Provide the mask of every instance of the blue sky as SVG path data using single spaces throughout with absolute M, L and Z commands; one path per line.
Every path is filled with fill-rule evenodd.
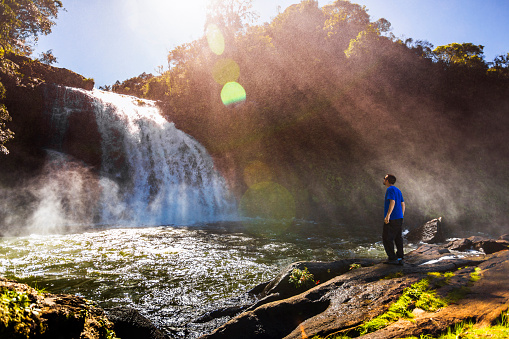
M 54 66 L 68 68 L 87 77 L 95 78 L 96 87 L 113 84 L 117 80 L 122 81 L 145 72 L 156 74 L 155 69 L 161 65 L 167 68 L 166 58 L 169 51 L 180 44 L 192 41 L 202 35 L 205 17 L 205 0 L 62 0 L 66 11 L 60 13 L 51 34 L 40 38 L 38 45 L 33 55 L 52 49 L 58 63 Z M 394 34 L 399 37 L 427 40 L 435 46 L 456 42 L 469 42 L 485 46 L 485 59 L 490 62 L 498 55 L 509 52 L 509 0 L 352 0 L 351 2 L 365 5 L 373 21 L 382 17 L 391 22 Z M 300 0 L 253 0 L 253 8 L 260 16 L 258 23 L 267 22 L 278 13 L 278 5 L 282 11 Z M 320 6 L 328 4 L 330 0 L 319 0 Z

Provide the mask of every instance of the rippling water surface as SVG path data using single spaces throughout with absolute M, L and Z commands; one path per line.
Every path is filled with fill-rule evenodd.
M 107 308 L 122 305 L 136 308 L 173 337 L 195 337 L 211 328 L 189 323 L 205 312 L 224 306 L 251 302 L 245 293 L 254 286 L 275 277 L 283 267 L 295 261 L 308 260 L 330 261 L 350 257 L 384 258 L 379 232 L 337 225 L 324 225 L 304 222 L 293 224 L 290 230 L 280 231 L 275 226 L 257 224 L 248 226 L 238 223 L 233 223 L 184 227 L 164 226 L 156 227 L 90 229 L 86 231 L 55 235 L 33 235 L 24 237 L 0 238 L 0 275 L 44 288 L 49 292 L 76 294 L 97 302 L 100 307 Z M 207 326 L 218 326 L 221 322 Z

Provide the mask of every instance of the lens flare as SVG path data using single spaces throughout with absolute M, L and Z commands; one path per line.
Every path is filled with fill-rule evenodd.
M 227 106 L 233 104 L 242 102 L 246 100 L 246 92 L 244 88 L 240 84 L 236 82 L 229 82 L 224 85 L 220 95 L 222 100 L 223 104 Z
M 238 64 L 234 60 L 230 59 L 222 59 L 217 61 L 212 70 L 212 74 L 215 81 L 221 85 L 224 85 L 229 82 L 236 82 L 240 75 L 240 68 Z
M 253 185 L 248 189 L 241 199 L 239 209 L 242 216 L 253 218 L 274 219 L 279 219 L 290 220 L 294 218 L 296 214 L 296 208 L 293 196 L 286 188 L 281 185 L 274 182 L 261 182 Z
M 223 54 L 225 48 L 225 44 L 224 37 L 221 31 L 217 25 L 213 24 L 209 24 L 206 29 L 206 33 L 205 31 L 207 41 L 210 49 L 211 49 L 213 53 L 219 55 Z
M 273 174 L 271 169 L 264 163 L 258 160 L 256 160 L 251 162 L 245 167 L 244 172 L 244 181 L 248 187 L 250 187 L 255 184 L 262 182 L 270 182 L 273 178 Z

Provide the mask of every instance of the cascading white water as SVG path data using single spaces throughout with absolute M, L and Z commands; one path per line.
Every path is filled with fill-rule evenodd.
M 97 90 L 90 91 L 60 87 L 51 94 L 54 101 L 46 106 L 54 131 L 52 146 L 58 149 L 62 144 L 71 114 L 80 114 L 83 107 L 94 113 L 101 140 L 101 166 L 97 178 L 98 195 L 92 195 L 80 185 L 72 190 L 62 189 L 83 180 L 78 173 L 90 174 L 89 166 L 83 163 L 81 172 L 74 170 L 69 177 L 69 164 L 75 169 L 79 161 L 54 152 L 50 152 L 50 165 L 46 165 L 46 177 L 56 178 L 60 184 L 55 186 L 53 181 L 43 178 L 43 182 L 52 182 L 52 185 L 40 185 L 46 191 L 41 195 L 37 209 L 55 206 L 60 223 L 75 224 L 87 223 L 129 225 L 147 225 L 190 224 L 204 222 L 212 222 L 231 218 L 235 210 L 234 203 L 226 187 L 224 180 L 215 169 L 212 158 L 203 146 L 162 117 L 159 109 L 153 101 Z M 73 199 L 85 199 L 80 204 L 72 203 Z M 62 207 L 61 199 L 71 202 Z M 87 213 L 75 209 L 85 208 Z M 32 220 L 32 226 L 38 224 Z
M 98 126 L 102 137 L 102 171 L 110 176 L 101 178 L 101 184 L 103 188 L 102 211 L 102 222 L 112 223 L 121 220 L 138 224 L 175 224 L 217 221 L 232 212 L 232 205 L 222 177 L 215 171 L 212 159 L 203 146 L 162 117 L 154 102 L 143 100 L 128 96 L 94 90 L 90 95 L 97 99 L 94 103 Z M 124 166 L 120 169 L 117 164 L 123 161 Z M 120 179 L 120 186 L 115 179 Z

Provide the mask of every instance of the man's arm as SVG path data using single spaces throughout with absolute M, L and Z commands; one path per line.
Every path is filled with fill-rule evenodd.
M 390 216 L 394 208 L 395 204 L 395 200 L 390 199 L 390 202 L 387 214 L 384 220 L 385 224 L 388 224 L 390 219 Z
M 404 217 L 405 211 L 405 202 L 401 202 L 402 213 Z

